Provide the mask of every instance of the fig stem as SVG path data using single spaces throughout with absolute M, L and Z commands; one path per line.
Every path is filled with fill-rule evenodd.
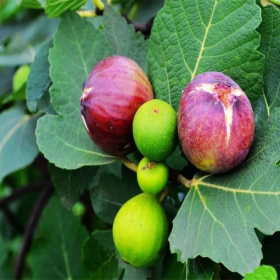
M 187 188 L 191 188 L 192 180 L 189 180 L 180 174 L 177 176 L 177 181 L 181 184 L 187 187 Z
M 137 171 L 138 166 L 129 160 L 127 157 L 123 156 L 124 157 L 120 157 L 120 159 L 125 166 L 134 172 L 138 172 Z

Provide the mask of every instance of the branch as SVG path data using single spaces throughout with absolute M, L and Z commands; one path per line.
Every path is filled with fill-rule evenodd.
M 0 200 L 0 210 L 6 207 L 7 205 L 8 204 L 27 194 L 35 192 L 39 192 L 42 188 L 42 185 L 35 184 L 33 185 L 22 187 L 14 191 L 8 196 Z
M 36 203 L 33 209 L 32 213 L 30 217 L 24 234 L 22 243 L 18 256 L 15 267 L 15 279 L 22 279 L 22 276 L 24 268 L 25 260 L 31 246 L 32 241 L 34 233 L 44 208 L 47 203 L 53 192 L 53 189 L 51 185 L 48 185 L 41 194 Z

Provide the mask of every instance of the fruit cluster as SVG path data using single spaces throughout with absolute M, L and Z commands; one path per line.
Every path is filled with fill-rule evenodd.
M 127 155 L 137 147 L 144 157 L 140 162 L 137 169 L 137 177 L 138 183 L 143 193 L 127 201 L 121 208 L 116 216 L 113 227 L 113 236 L 116 247 L 123 260 L 137 267 L 146 267 L 152 265 L 159 259 L 167 244 L 168 232 L 168 222 L 163 208 L 157 199 L 157 195 L 162 191 L 168 182 L 169 174 L 169 169 L 164 161 L 173 153 L 179 141 L 185 155 L 190 162 L 201 170 L 212 173 L 220 173 L 228 171 L 242 163 L 245 159 L 253 142 L 254 132 L 254 117 L 251 105 L 246 95 L 238 85 L 226 75 L 218 72 L 206 72 L 195 77 L 186 87 L 181 97 L 178 114 L 178 126 L 177 122 L 177 114 L 171 106 L 162 100 L 154 99 L 153 90 L 149 80 L 139 66 L 133 60 L 120 56 L 112 56 L 103 60 L 95 66 L 84 84 L 83 93 L 81 100 L 81 114 L 88 133 L 95 144 L 104 152 L 117 156 Z

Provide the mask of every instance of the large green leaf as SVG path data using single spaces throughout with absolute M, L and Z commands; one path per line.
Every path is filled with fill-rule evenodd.
M 58 198 L 55 197 L 51 199 L 43 213 L 43 216 L 40 223 L 39 234 L 40 238 L 35 240 L 31 251 L 31 265 L 34 279 L 81 279 L 81 268 L 82 264 L 81 257 L 83 243 L 87 236 L 87 233 L 80 223 L 78 218 L 73 216 L 71 211 L 66 210 L 61 204 Z
M 192 180 L 192 187 L 182 205 L 174 221 L 173 229 L 169 239 L 172 252 L 176 252 L 180 261 L 184 262 L 199 255 L 208 257 L 217 262 L 222 262 L 226 267 L 243 275 L 258 266 L 262 257 L 261 246 L 253 228 L 259 229 L 263 233 L 269 235 L 280 229 L 280 206 L 279 202 L 280 192 L 280 171 L 279 167 L 280 153 L 280 110 L 276 108 L 267 121 L 261 133 L 257 135 L 250 157 L 241 167 L 229 173 L 221 175 L 208 175 L 200 173 Z
M 79 198 L 83 191 L 90 188 L 93 182 L 94 177 L 97 171 L 97 167 L 83 167 L 79 169 L 75 170 L 67 170 L 58 168 L 51 164 L 49 166 L 49 171 L 50 171 L 53 184 L 56 190 L 57 195 L 59 196 L 61 201 L 63 205 L 69 209 L 77 202 Z
M 106 37 L 111 44 L 113 48 L 116 55 L 120 55 L 128 57 L 136 61 L 141 67 L 145 72 L 147 67 L 146 59 L 147 61 L 148 43 L 144 39 L 143 35 L 139 32 L 136 33 L 133 24 L 127 24 L 126 20 L 111 6 L 107 5 L 105 9 L 104 16 L 104 33 Z
M 261 40 L 260 51 L 265 55 L 264 74 L 264 82 L 263 93 L 258 102 L 255 110 L 256 116 L 256 122 L 261 125 L 265 122 L 268 116 L 272 113 L 275 108 L 280 106 L 280 47 L 279 49 L 280 41 L 280 11 L 273 5 L 267 5 L 266 7 L 262 7 L 262 16 L 263 20 L 261 24 L 258 29 L 261 36 Z
M 68 169 L 76 169 L 86 165 L 98 165 L 113 162 L 115 158 L 100 151 L 92 142 L 86 132 L 80 114 L 80 98 L 82 94 L 82 86 L 89 74 L 95 64 L 108 55 L 112 54 L 112 49 L 102 33 L 93 27 L 89 22 L 72 12 L 68 12 L 62 16 L 60 25 L 54 38 L 54 46 L 50 52 L 49 58 L 51 65 L 50 71 L 53 84 L 50 91 L 52 105 L 56 111 L 60 116 L 47 115 L 39 120 L 36 131 L 37 141 L 40 149 L 48 160 L 53 163 L 58 167 Z
M 112 224 L 117 213 L 121 206 L 128 200 L 141 192 L 136 179 L 136 174 L 132 172 L 125 167 L 122 173 L 122 180 L 112 174 L 104 173 L 100 176 L 97 186 L 93 187 L 91 191 L 91 195 L 93 207 L 96 214 L 101 220 L 106 222 Z
M 61 1 L 55 0 L 46 0 L 46 13 L 50 18 L 57 17 L 65 11 L 67 10 L 71 10 L 73 11 L 78 10 L 81 6 L 85 4 L 87 0 L 65 0 Z
M 261 21 L 260 9 L 253 0 L 244 1 L 240 0 L 235 1 L 227 0 L 211 0 L 207 1 L 199 0 L 167 0 L 164 7 L 158 14 L 155 19 L 149 44 L 148 61 L 149 74 L 155 91 L 156 97 L 165 100 L 177 110 L 182 91 L 195 76 L 206 71 L 221 71 L 236 81 L 247 94 L 252 102 L 256 101 L 260 95 L 262 86 L 263 56 L 256 51 L 260 43 L 260 36 L 255 30 Z
M 30 72 L 26 87 L 26 92 L 27 106 L 31 112 L 36 112 L 39 100 L 46 94 L 48 94 L 48 90 L 51 84 L 51 81 L 49 75 L 49 71 L 50 65 L 48 60 L 49 50 L 53 45 L 53 41 L 48 39 L 42 46 L 36 55 L 33 63 L 31 67 L 31 72 Z
M 34 134 L 37 120 L 37 116 L 32 116 L 26 115 L 23 107 L 15 107 L 1 113 L 0 116 L 0 182 L 7 175 L 29 164 L 34 160 L 38 153 L 38 148 L 36 144 L 35 133 Z

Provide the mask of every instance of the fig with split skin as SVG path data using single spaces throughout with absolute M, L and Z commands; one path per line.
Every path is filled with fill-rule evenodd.
M 155 196 L 143 193 L 132 198 L 124 204 L 116 215 L 113 225 L 113 237 L 115 245 L 122 259 L 126 262 L 137 268 L 144 267 L 148 267 L 154 265 L 164 253 L 168 237 L 168 223 L 166 215 L 162 206 L 157 200 Z
M 205 72 L 195 77 L 187 86 L 183 92 L 180 102 L 178 116 L 178 128 L 179 140 L 185 155 L 191 163 L 201 170 L 212 173 L 222 173 L 230 170 L 241 164 L 245 159 L 250 149 L 253 142 L 255 125 L 253 111 L 249 99 L 239 86 L 229 77 L 219 72 Z
M 152 87 L 148 79 L 145 74 L 137 63 L 130 59 L 122 56 L 110 56 L 99 62 L 93 69 L 84 84 L 83 89 L 83 95 L 81 99 L 81 115 L 86 129 L 93 142 L 102 150 L 107 153 L 112 155 L 119 156 L 127 154 L 135 149 L 135 145 L 132 132 L 132 124 L 135 113 L 142 104 L 154 98 Z

